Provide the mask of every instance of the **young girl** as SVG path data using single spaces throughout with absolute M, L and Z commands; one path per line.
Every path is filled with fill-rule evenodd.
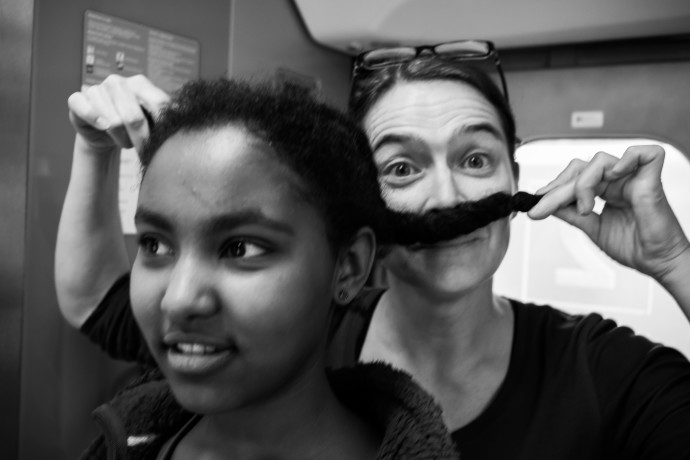
M 366 139 L 354 125 L 338 112 L 294 89 L 219 80 L 188 84 L 162 114 L 142 152 L 143 176 L 135 219 L 140 247 L 131 274 L 132 311 L 158 368 L 94 413 L 105 433 L 86 452 L 84 458 L 171 459 L 214 458 L 329 459 L 448 459 L 456 455 L 435 403 L 404 374 L 382 364 L 363 365 L 326 374 L 323 363 L 331 304 L 347 305 L 365 283 L 375 251 L 374 231 L 383 205 Z M 82 119 L 83 146 L 92 146 L 97 130 Z

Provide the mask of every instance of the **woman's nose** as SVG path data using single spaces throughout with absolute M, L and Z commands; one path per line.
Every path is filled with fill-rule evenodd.
M 213 283 L 213 276 L 210 270 L 190 257 L 178 259 L 170 275 L 165 293 L 161 302 L 161 308 L 172 320 L 182 320 L 186 321 L 197 318 L 209 317 L 216 313 L 219 307 L 219 303 Z
M 425 208 L 428 209 L 452 207 L 459 203 L 462 199 L 460 188 L 458 184 L 458 179 L 450 168 L 445 165 L 435 167 L 434 171 L 432 187 Z

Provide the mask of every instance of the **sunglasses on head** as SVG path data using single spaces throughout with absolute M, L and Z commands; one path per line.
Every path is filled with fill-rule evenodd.
M 492 42 L 479 40 L 462 40 L 433 45 L 411 46 L 403 46 L 373 49 L 359 54 L 354 61 L 352 73 L 353 82 L 372 71 L 390 66 L 396 65 L 411 61 L 417 58 L 426 56 L 454 62 L 463 62 L 474 63 L 488 62 L 492 63 L 499 78 L 504 97 L 508 102 L 508 92 L 506 82 L 497 51 Z

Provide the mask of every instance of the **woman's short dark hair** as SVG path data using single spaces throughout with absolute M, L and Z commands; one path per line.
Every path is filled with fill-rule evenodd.
M 154 123 L 150 137 L 141 154 L 144 178 L 146 170 L 156 153 L 167 139 L 179 132 L 197 132 L 235 125 L 246 129 L 259 140 L 265 142 L 276 153 L 276 158 L 292 170 L 302 181 L 300 193 L 323 215 L 331 245 L 335 250 L 350 239 L 358 229 L 367 226 L 377 231 L 384 214 L 385 205 L 381 196 L 373 156 L 366 136 L 350 117 L 310 96 L 307 91 L 289 84 L 280 84 L 273 81 L 255 82 L 220 79 L 209 81 L 200 80 L 186 84 Z
M 349 102 L 349 111 L 360 125 L 373 105 L 399 82 L 427 81 L 442 80 L 458 81 L 470 85 L 480 92 L 496 110 L 505 135 L 511 157 L 514 161 L 514 152 L 517 141 L 515 122 L 510 106 L 501 92 L 490 76 L 477 67 L 459 62 L 453 62 L 433 57 L 420 57 L 413 60 L 368 71 L 354 79 Z

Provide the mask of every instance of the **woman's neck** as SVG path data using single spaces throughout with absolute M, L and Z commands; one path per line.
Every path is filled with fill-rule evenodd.
M 424 372 L 422 368 L 431 366 L 438 369 L 428 369 L 429 373 L 444 369 L 457 370 L 460 365 L 470 367 L 494 356 L 509 353 L 512 336 L 513 317 L 509 302 L 492 294 L 492 279 L 450 299 L 441 299 L 398 280 L 389 278 L 389 288 L 383 295 L 375 311 L 360 359 L 364 361 L 384 360 L 410 371 Z
M 408 286 L 392 282 L 377 306 L 368 331 L 360 357 L 361 361 L 384 361 L 408 372 L 441 403 L 447 426 L 453 430 L 464 426 L 473 420 L 485 409 L 496 394 L 508 372 L 514 331 L 514 317 L 510 302 L 493 294 L 490 280 L 451 300 L 443 301 Z
M 322 368 L 316 374 L 293 383 L 269 400 L 227 413 L 205 415 L 180 443 L 172 460 L 199 458 L 210 460 L 218 458 L 253 459 L 265 458 L 278 459 L 306 459 L 375 458 L 380 440 L 376 431 L 342 405 L 335 396 Z
M 382 313 L 381 319 L 390 324 L 395 332 L 400 332 L 405 344 L 409 344 L 411 340 L 420 343 L 411 343 L 415 346 L 446 346 L 450 342 L 462 344 L 464 349 L 471 349 L 481 345 L 484 334 L 483 329 L 488 328 L 501 319 L 503 305 L 497 302 L 492 290 L 492 279 L 488 279 L 463 292 L 442 296 L 428 289 L 424 289 L 393 277 L 388 277 L 389 286 L 376 309 Z

